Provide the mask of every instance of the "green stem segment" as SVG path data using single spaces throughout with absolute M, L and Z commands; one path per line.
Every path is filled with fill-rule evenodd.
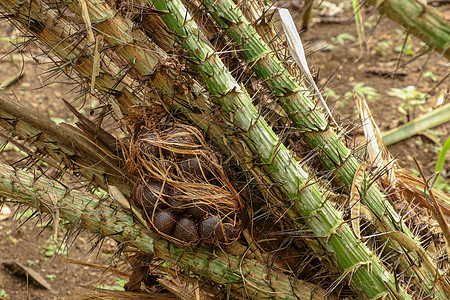
M 383 141 L 387 147 L 388 146 L 404 140 L 422 131 L 450 122 L 450 103 L 449 103 L 437 108 L 430 112 L 415 119 L 411 121 L 401 125 L 383 134 Z
M 61 210 L 60 216 L 76 224 L 79 219 L 85 228 L 96 232 L 101 231 L 103 235 L 110 235 L 120 242 L 126 241 L 134 245 L 140 250 L 147 253 L 153 253 L 158 257 L 179 265 L 219 283 L 231 285 L 233 289 L 240 291 L 245 290 L 248 296 L 258 298 L 276 297 L 284 299 L 322 299 L 326 296 L 324 291 L 309 283 L 293 279 L 288 275 L 277 272 L 258 262 L 251 260 L 226 255 L 222 252 L 217 258 L 217 253 L 208 248 L 202 248 L 195 251 L 172 246 L 162 240 L 149 236 L 147 231 L 137 228 L 114 226 L 117 220 L 127 219 L 125 223 L 131 226 L 131 216 L 116 215 L 116 211 L 107 206 L 99 210 L 95 198 L 88 194 L 71 191 L 70 195 L 47 181 L 43 183 L 44 178 L 30 186 L 23 185 L 24 182 L 31 184 L 34 179 L 18 180 L 28 177 L 22 172 L 16 173 L 1 165 L 0 172 L 5 171 L 0 178 L 0 194 L 14 198 L 14 200 L 41 210 L 51 210 L 52 200 L 47 198 L 48 194 L 56 193 L 61 201 L 58 206 Z M 0 97 L 0 117 L 5 121 L 1 125 L 33 144 L 58 161 L 65 161 L 66 165 L 87 165 L 91 166 L 95 164 L 96 168 L 78 168 L 73 170 L 89 179 L 100 178 L 97 182 L 104 190 L 106 182 L 117 186 L 124 183 L 111 179 L 111 173 L 97 162 L 104 160 L 99 158 L 96 162 L 87 163 L 82 160 L 86 152 L 77 147 L 76 156 L 70 146 L 75 146 L 82 140 L 74 141 L 70 134 L 60 134 L 65 131 L 52 122 L 30 111 L 5 97 Z M 16 6 L 21 11 L 15 10 L 14 1 L 10 2 L 5 1 L 0 3 L 0 7 L 25 27 L 31 23 L 20 16 L 27 16 L 36 24 L 41 24 L 33 33 L 68 64 L 74 62 L 73 67 L 83 77 L 89 78 L 92 71 L 92 61 L 87 54 L 85 44 L 77 42 L 78 38 L 63 31 L 70 26 L 64 26 L 62 18 L 55 22 L 53 11 L 41 3 L 34 1 L 28 5 Z M 107 69 L 103 63 L 101 74 L 95 82 L 97 89 L 107 96 L 115 86 L 122 109 L 126 110 L 135 100 L 125 77 L 117 82 L 120 75 L 112 71 L 119 69 L 110 61 Z M 173 78 L 162 72 L 155 75 L 154 82 L 175 105 L 179 102 L 190 104 L 189 99 L 174 93 Z M 206 123 L 205 116 L 192 114 L 189 110 L 184 111 L 206 130 L 219 134 Z M 129 194 L 129 188 L 122 185 L 122 193 Z M 250 278 L 242 280 L 243 273 Z M 95 214 L 101 211 L 106 215 Z M 46 186 L 42 190 L 36 187 Z M 39 194 L 39 202 L 35 199 Z M 105 83 L 110 87 L 105 89 Z M 67 147 L 61 145 L 72 144 Z M 22 182 L 18 185 L 13 183 Z
M 103 236 L 108 236 L 119 242 L 124 242 L 128 245 L 182 267 L 203 277 L 225 285 L 231 285 L 233 289 L 247 292 L 250 297 L 258 299 L 268 298 L 291 299 L 313 299 L 318 300 L 326 298 L 325 291 L 310 283 L 294 279 L 287 275 L 273 270 L 264 264 L 252 259 L 231 256 L 219 250 L 214 251 L 210 248 L 203 246 L 196 247 L 195 249 L 176 246 L 162 239 L 155 238 L 146 230 L 134 222 L 131 214 L 124 211 L 108 201 L 101 200 L 88 193 L 75 190 L 70 191 L 54 182 L 41 176 L 37 180 L 23 171 L 16 170 L 0 162 L 0 195 L 7 197 L 10 201 L 23 204 L 34 208 L 46 213 L 54 213 L 55 209 L 59 210 L 59 216 L 76 226 L 80 224 L 85 229 L 99 233 Z M 57 206 L 53 203 L 54 199 L 58 200 Z
M 216 102 L 221 108 L 223 116 L 236 125 L 241 134 L 246 135 L 250 141 L 249 145 L 271 175 L 273 179 L 281 185 L 286 196 L 293 204 L 293 208 L 302 216 L 303 220 L 316 235 L 323 238 L 331 250 L 335 253 L 338 266 L 344 274 L 351 274 L 351 285 L 357 291 L 361 290 L 370 298 L 377 298 L 391 293 L 394 297 L 399 296 L 407 300 L 410 296 L 403 291 L 397 291 L 393 276 L 383 268 L 380 261 L 362 242 L 357 239 L 347 224 L 343 221 L 342 216 L 323 196 L 317 185 L 309 181 L 308 175 L 295 160 L 270 127 L 259 115 L 248 94 L 236 81 L 199 30 L 197 24 L 193 21 L 181 2 L 176 0 L 171 1 L 153 0 L 154 7 L 162 12 L 160 16 L 168 28 L 173 31 L 182 47 L 187 50 L 187 54 L 192 62 L 203 83 Z M 318 118 L 311 118 L 311 128 L 325 128 L 327 124 L 325 120 L 317 123 Z M 313 103 L 302 111 L 308 110 L 308 115 L 316 114 Z
M 418 37 L 428 45 L 432 49 L 443 55 L 448 59 L 450 59 L 450 23 L 443 13 L 436 8 L 426 4 L 427 1 L 411 0 L 385 0 L 381 1 L 377 0 L 369 0 L 369 2 L 376 6 L 380 12 L 385 14 L 391 19 L 397 22 L 405 28 L 410 33 Z
M 324 115 L 314 106 L 311 95 L 305 88 L 300 86 L 285 68 L 276 55 L 262 39 L 251 24 L 247 20 L 237 6 L 230 0 L 203 0 L 202 3 L 207 12 L 211 15 L 223 32 L 234 42 L 241 58 L 250 64 L 257 75 L 274 93 L 296 128 L 300 129 L 311 148 L 316 150 L 324 166 L 329 170 L 333 170 L 337 181 L 349 192 L 351 188 L 355 174 L 359 167 L 359 163 L 332 128 L 327 126 L 327 122 Z M 392 206 L 385 198 L 378 185 L 369 183 L 369 178 L 366 183 L 361 186 L 370 186 L 369 190 L 363 191 L 362 201 L 371 209 L 390 231 L 400 231 L 408 235 L 413 242 L 414 237 Z M 428 294 L 432 294 L 446 300 L 446 296 L 439 287 L 435 285 L 436 272 L 437 268 L 429 262 L 430 269 L 422 268 L 417 263 L 415 273 L 419 278 L 417 282 Z M 419 263 L 419 255 L 406 253 L 402 246 L 390 242 L 390 246 L 403 255 L 407 269 L 410 265 L 409 254 Z M 417 247 L 421 252 L 426 253 L 420 246 L 419 242 L 415 241 Z

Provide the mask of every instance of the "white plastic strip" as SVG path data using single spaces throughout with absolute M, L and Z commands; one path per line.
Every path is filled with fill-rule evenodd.
M 277 8 L 281 19 L 282 24 L 287 40 L 290 53 L 294 59 L 296 63 L 306 77 L 308 81 L 313 87 L 315 91 L 319 97 L 322 104 L 325 109 L 330 117 L 339 129 L 341 129 L 333 117 L 330 110 L 327 105 L 320 92 L 310 72 L 306 59 L 303 46 L 299 35 L 291 15 L 287 9 L 281 8 Z

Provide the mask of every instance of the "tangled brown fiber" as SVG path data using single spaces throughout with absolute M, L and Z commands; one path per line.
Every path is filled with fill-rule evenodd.
M 132 204 L 142 210 L 142 214 L 147 221 L 151 230 L 168 239 L 182 245 L 191 245 L 200 242 L 209 244 L 230 243 L 238 238 L 243 227 L 244 207 L 241 199 L 223 171 L 220 159 L 210 147 L 206 144 L 200 131 L 192 126 L 171 122 L 155 122 L 154 116 L 142 107 L 134 107 L 131 114 L 129 126 L 131 137 L 127 146 L 123 147 L 128 174 L 135 176 L 140 179 L 133 189 Z

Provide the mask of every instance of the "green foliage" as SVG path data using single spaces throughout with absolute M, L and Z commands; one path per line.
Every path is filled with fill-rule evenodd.
M 413 42 L 411 36 L 406 36 L 404 32 L 399 29 L 396 30 L 396 31 L 399 36 L 399 39 L 401 39 L 402 43 L 394 48 L 394 51 L 399 53 L 403 52 L 405 54 L 409 56 L 412 56 L 414 53 L 412 47 L 413 49 Z
M 433 82 L 436 82 L 437 81 L 437 77 L 434 73 L 430 71 L 426 71 L 424 74 L 425 79 L 426 78 L 431 78 L 429 79 Z
M 34 260 L 27 260 L 27 264 L 30 268 L 31 267 L 39 263 L 41 261 L 38 259 Z
M 48 279 L 51 281 L 55 281 L 53 280 L 56 279 L 56 275 L 54 274 L 47 274 L 46 277 Z
M 364 24 L 364 26 L 368 28 L 369 29 L 373 28 L 373 24 L 371 22 L 367 21 L 365 21 Z
M 437 182 L 436 183 L 434 186 L 435 188 L 445 193 L 450 193 L 450 185 L 448 181 L 444 180 L 439 180 L 441 181 Z
M 44 253 L 46 257 L 51 257 L 57 255 L 67 255 L 67 246 L 65 243 L 59 244 L 57 244 L 54 240 L 50 239 L 48 242 L 48 243 L 44 248 Z
M 323 94 L 325 98 L 331 98 L 335 100 L 338 100 L 340 98 L 340 94 L 339 96 L 335 91 L 330 88 L 326 87 L 324 87 L 323 90 L 324 90 Z
M 346 40 L 355 41 L 356 41 L 356 37 L 348 33 L 342 33 L 335 37 L 332 37 L 331 40 L 335 45 L 344 45 Z
M 388 55 L 388 53 L 387 51 L 391 48 L 393 44 L 392 41 L 382 41 L 378 42 L 376 47 L 375 48 L 376 51 L 384 57 Z
M 15 215 L 14 220 L 20 223 L 21 223 L 27 220 L 33 213 L 33 211 L 29 209 L 23 212 L 24 213 L 19 213 Z
M 361 82 L 354 84 L 353 91 L 359 94 L 364 96 L 368 101 L 375 100 L 380 98 L 380 96 L 376 89 L 372 87 L 363 85 L 366 83 L 362 82 Z M 344 98 L 347 100 L 353 97 L 353 92 L 349 91 L 344 94 Z
M 0 299 L 9 299 L 9 294 L 7 294 L 5 290 L 1 289 L 0 292 Z
M 403 102 L 398 108 L 399 112 L 405 115 L 407 115 L 409 109 L 416 106 L 422 105 L 426 103 L 426 98 L 428 94 L 416 90 L 415 86 L 408 86 L 402 89 L 398 88 L 392 88 L 388 93 L 389 96 L 399 98 L 403 100 Z
M 450 137 L 448 137 L 442 148 L 436 163 L 435 171 L 438 172 L 442 172 L 442 171 L 444 167 L 447 153 L 450 148 Z M 442 180 L 441 175 L 441 173 L 437 178 L 435 187 L 445 192 L 450 192 L 450 186 L 446 180 Z
M 125 291 L 124 287 L 127 282 L 127 280 L 119 278 L 116 279 L 116 284 L 114 285 L 102 285 L 100 284 L 96 285 L 97 288 L 109 290 L 118 291 Z

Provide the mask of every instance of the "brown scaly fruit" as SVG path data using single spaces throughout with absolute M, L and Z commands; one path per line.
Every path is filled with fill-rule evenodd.
M 199 236 L 197 227 L 193 219 L 188 217 L 183 217 L 178 221 L 176 225 L 173 233 L 172 236 L 177 239 L 187 243 L 195 243 L 199 240 Z
M 161 233 L 168 235 L 172 235 L 173 232 L 177 223 L 177 216 L 169 209 L 165 209 L 160 211 L 156 211 L 152 219 L 153 226 Z

